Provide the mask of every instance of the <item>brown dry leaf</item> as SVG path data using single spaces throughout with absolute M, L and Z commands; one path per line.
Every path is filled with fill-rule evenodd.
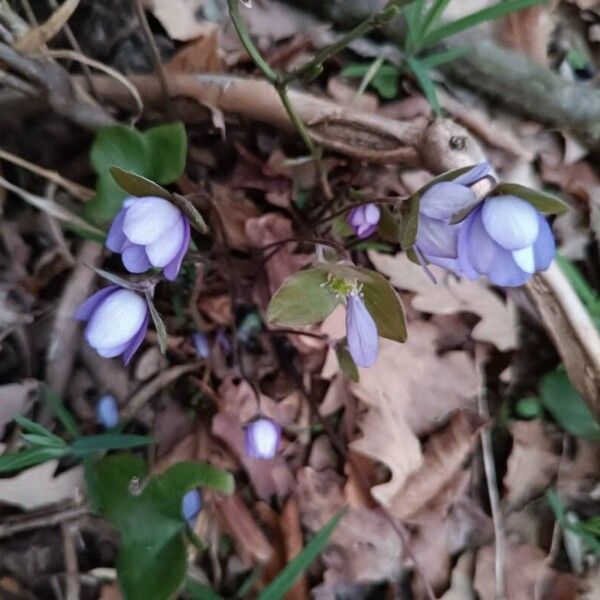
M 553 570 L 546 566 L 546 555 L 541 549 L 527 545 L 508 544 L 506 550 L 506 561 L 505 565 L 506 579 L 506 598 L 510 600 L 571 600 L 575 598 L 577 593 L 578 581 L 574 575 Z M 475 588 L 481 600 L 493 600 L 497 599 L 494 573 L 495 565 L 495 553 L 494 546 L 486 546 L 477 552 L 475 576 Z
M 491 343 L 501 351 L 509 351 L 517 346 L 516 323 L 516 311 L 511 301 L 505 302 L 482 281 L 472 281 L 455 278 L 443 269 L 433 265 L 429 267 L 438 280 L 437 286 L 431 283 L 420 266 L 414 264 L 403 254 L 399 254 L 394 257 L 370 250 L 369 257 L 378 271 L 388 276 L 392 284 L 399 289 L 411 291 L 417 295 L 410 300 L 413 307 L 422 312 L 446 315 L 462 312 L 468 312 L 479 316 L 482 320 L 472 329 L 471 336 L 474 340 Z
M 175 54 L 171 60 L 165 66 L 166 70 L 171 73 L 191 74 L 206 73 L 220 73 L 224 70 L 221 58 L 219 54 L 218 35 L 218 31 L 215 29 L 191 41 Z
M 203 16 L 209 12 L 211 8 L 218 10 L 218 4 L 211 0 L 146 0 L 146 4 L 173 40 L 182 41 L 188 41 L 198 37 L 206 35 L 218 29 L 218 24 L 204 19 Z
M 441 356 L 436 353 L 435 341 L 437 333 L 435 326 L 421 321 L 411 322 L 410 334 L 406 343 L 400 344 L 384 339 L 380 340 L 380 355 L 375 365 L 369 369 L 360 369 L 360 383 L 351 385 L 354 394 L 368 406 L 369 410 L 359 423 L 364 436 L 351 444 L 352 449 L 384 463 L 390 468 L 392 474 L 389 482 L 375 487 L 372 491 L 377 499 L 387 505 L 401 489 L 409 475 L 420 467 L 423 459 L 418 436 L 431 432 L 446 420 L 449 414 L 458 409 L 473 408 L 477 389 L 476 373 L 472 360 L 466 352 L 449 352 Z
M 84 483 L 83 467 L 79 466 L 70 469 L 55 477 L 54 475 L 58 464 L 58 460 L 52 460 L 28 469 L 11 478 L 0 479 L 0 504 L 7 504 L 20 507 L 26 510 L 31 510 L 68 500 L 73 500 L 80 494 Z
M 99 600 L 122 600 L 122 596 L 119 589 L 118 585 L 115 583 L 111 583 L 102 585 L 100 596 Z
M 512 507 L 520 506 L 546 489 L 555 478 L 560 458 L 556 448 L 556 443 L 546 434 L 544 422 L 540 419 L 530 421 L 515 421 L 510 426 L 510 430 L 513 437 L 513 447 L 507 463 L 507 471 L 503 481 L 506 491 L 504 498 L 507 504 Z
M 533 6 L 508 15 L 499 24 L 499 38 L 504 46 L 521 52 L 540 64 L 548 65 L 548 49 L 553 28 L 552 20 L 548 11 L 545 6 Z
M 432 499 L 448 484 L 456 477 L 463 464 L 474 448 L 479 438 L 479 433 L 485 424 L 477 414 L 469 411 L 458 411 L 452 417 L 449 423 L 440 432 L 433 435 L 423 447 L 423 462 L 419 469 L 410 475 L 404 485 L 394 497 L 390 499 L 388 506 L 391 513 L 402 521 L 413 515 Z
M 475 592 L 473 586 L 473 577 L 474 557 L 472 552 L 466 552 L 461 555 L 452 571 L 450 588 L 441 596 L 440 600 L 475 600 Z
M 39 383 L 37 380 L 29 379 L 19 383 L 9 384 L 0 386 L 0 440 L 4 434 L 5 427 L 11 422 L 17 414 L 25 414 L 29 409 L 32 404 L 39 389 Z
M 349 106 L 369 112 L 375 112 L 379 104 L 377 96 L 371 93 L 364 93 L 357 96 L 357 88 L 346 83 L 339 77 L 329 77 L 327 84 L 327 92 L 334 100 L 343 105 Z
M 231 298 L 229 294 L 221 294 L 219 295 L 205 296 L 200 298 L 198 304 L 199 310 L 211 320 L 215 325 L 227 326 L 231 324 L 233 320 L 231 305 Z
M 597 486 L 600 479 L 600 443 L 579 438 L 574 439 L 575 451 L 574 457 L 566 461 L 563 457 L 559 469 L 556 484 L 557 489 L 562 493 L 568 496 L 583 493 L 593 493 Z

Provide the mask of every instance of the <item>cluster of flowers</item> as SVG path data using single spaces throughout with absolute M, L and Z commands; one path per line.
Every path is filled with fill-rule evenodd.
M 479 200 L 473 188 L 474 184 L 486 178 L 496 179 L 495 173 L 488 162 L 483 162 L 451 181 L 434 183 L 420 197 L 418 228 L 414 250 L 425 269 L 427 262 L 449 269 L 459 276 L 474 280 L 483 275 L 496 285 L 509 287 L 524 285 L 534 273 L 548 269 L 555 254 L 555 242 L 549 224 L 540 212 L 525 200 L 513 195 L 495 195 Z M 347 296 L 346 330 L 349 351 L 357 366 L 372 367 L 378 356 L 378 337 L 376 325 L 358 292 Z M 381 210 L 375 205 L 369 204 L 354 208 L 347 218 L 357 236 L 362 239 L 370 236 L 377 230 Z M 454 224 L 453 217 L 464 212 L 470 212 L 463 221 Z

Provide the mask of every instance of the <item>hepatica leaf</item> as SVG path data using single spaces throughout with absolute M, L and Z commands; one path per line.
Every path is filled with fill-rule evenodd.
M 144 132 L 140 132 L 131 127 L 120 125 L 103 128 L 98 134 L 92 146 L 90 157 L 92 165 L 98 176 L 96 187 L 96 195 L 86 206 L 86 217 L 96 222 L 107 222 L 115 216 L 127 194 L 111 175 L 109 169 L 114 166 L 153 181 L 165 184 L 173 183 L 184 170 L 187 145 L 185 130 L 181 123 L 172 123 L 151 128 Z
M 112 455 L 97 462 L 94 467 L 93 490 L 100 509 L 120 533 L 121 547 L 117 563 L 119 582 L 126 600 L 162 600 L 172 597 L 184 580 L 186 569 L 185 523 L 181 515 L 181 502 L 185 493 L 197 487 L 208 487 L 224 493 L 232 493 L 234 480 L 230 474 L 205 464 L 186 462 L 176 464 L 165 472 L 148 480 L 146 464 L 142 460 L 130 455 Z

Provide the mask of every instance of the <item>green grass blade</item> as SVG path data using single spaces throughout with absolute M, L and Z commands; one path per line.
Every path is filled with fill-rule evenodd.
M 427 33 L 430 28 L 444 12 L 450 1 L 451 0 L 435 0 L 431 6 L 429 10 L 425 15 L 421 24 L 420 38 L 422 39 Z
M 419 58 L 421 65 L 427 70 L 432 70 L 446 63 L 454 60 L 465 54 L 468 50 L 466 48 L 458 47 L 454 47 L 446 50 L 431 54 L 425 57 Z
M 68 448 L 34 448 L 11 454 L 0 456 L 0 473 L 6 473 L 19 470 L 40 464 L 47 461 L 64 456 L 68 453 Z
M 420 39 L 419 35 L 421 31 L 421 21 L 424 5 L 424 0 L 418 0 L 403 9 L 403 11 L 406 22 L 406 29 L 407 33 L 406 38 L 406 44 L 405 48 L 407 52 L 414 52 L 419 46 Z
M 64 404 L 61 398 L 52 390 L 48 387 L 44 386 L 43 394 L 45 401 L 49 404 L 57 418 L 65 428 L 68 433 L 74 437 L 79 437 L 80 433 L 75 420 Z
M 544 3 L 547 0 L 505 0 L 455 21 L 445 24 L 425 35 L 422 41 L 422 46 L 427 47 L 435 44 L 450 36 L 471 28 L 476 26 L 484 22 L 500 18 L 517 11 L 536 5 Z
M 557 253 L 556 258 L 556 262 L 564 274 L 577 295 L 584 304 L 588 312 L 594 321 L 596 326 L 600 329 L 600 297 L 584 278 L 580 271 L 574 263 L 568 259 Z
M 22 434 L 22 438 L 26 441 L 33 446 L 56 448 L 66 448 L 66 443 L 61 440 L 59 441 L 45 435 L 35 434 L 26 434 Z
M 407 58 L 407 62 L 414 74 L 422 90 L 436 115 L 441 116 L 441 109 L 433 81 L 431 79 L 427 71 L 419 60 L 413 57 Z
M 187 591 L 193 600 L 225 600 L 224 598 L 215 592 L 209 587 L 203 584 L 201 584 L 191 579 L 187 579 L 185 586 Z
M 57 436 L 44 427 L 21 415 L 17 414 L 14 419 L 17 424 L 21 426 L 24 431 L 46 437 L 46 438 L 54 440 L 58 444 L 65 445 L 64 441 L 58 436 Z
M 117 449 L 126 449 L 151 444 L 154 442 L 153 438 L 146 436 L 129 434 L 107 433 L 103 434 L 83 437 L 76 440 L 71 444 L 71 450 L 74 455 L 79 456 L 84 456 L 94 452 L 99 452 Z
M 293 585 L 302 572 L 306 570 L 326 546 L 334 530 L 346 512 L 345 508 L 334 516 L 314 537 L 306 546 L 277 576 L 259 595 L 259 600 L 280 600 Z

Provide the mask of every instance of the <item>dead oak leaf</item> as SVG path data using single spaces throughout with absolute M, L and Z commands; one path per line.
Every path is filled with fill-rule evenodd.
M 368 256 L 378 271 L 390 278 L 392 284 L 399 289 L 416 293 L 411 302 L 413 307 L 419 311 L 433 314 L 448 315 L 464 312 L 472 313 L 480 317 L 481 321 L 472 329 L 471 336 L 474 340 L 491 343 L 503 352 L 514 349 L 517 345 L 516 324 L 516 310 L 510 301 L 505 302 L 482 282 L 456 278 L 443 269 L 433 265 L 429 267 L 438 280 L 437 286 L 431 283 L 420 266 L 414 264 L 403 253 L 392 256 L 377 252 L 371 251 Z
M 7 504 L 20 507 L 26 510 L 31 510 L 68 500 L 74 499 L 80 492 L 84 483 L 83 467 L 79 466 L 70 469 L 54 477 L 58 463 L 57 459 L 30 468 L 11 478 L 0 479 L 0 504 Z

